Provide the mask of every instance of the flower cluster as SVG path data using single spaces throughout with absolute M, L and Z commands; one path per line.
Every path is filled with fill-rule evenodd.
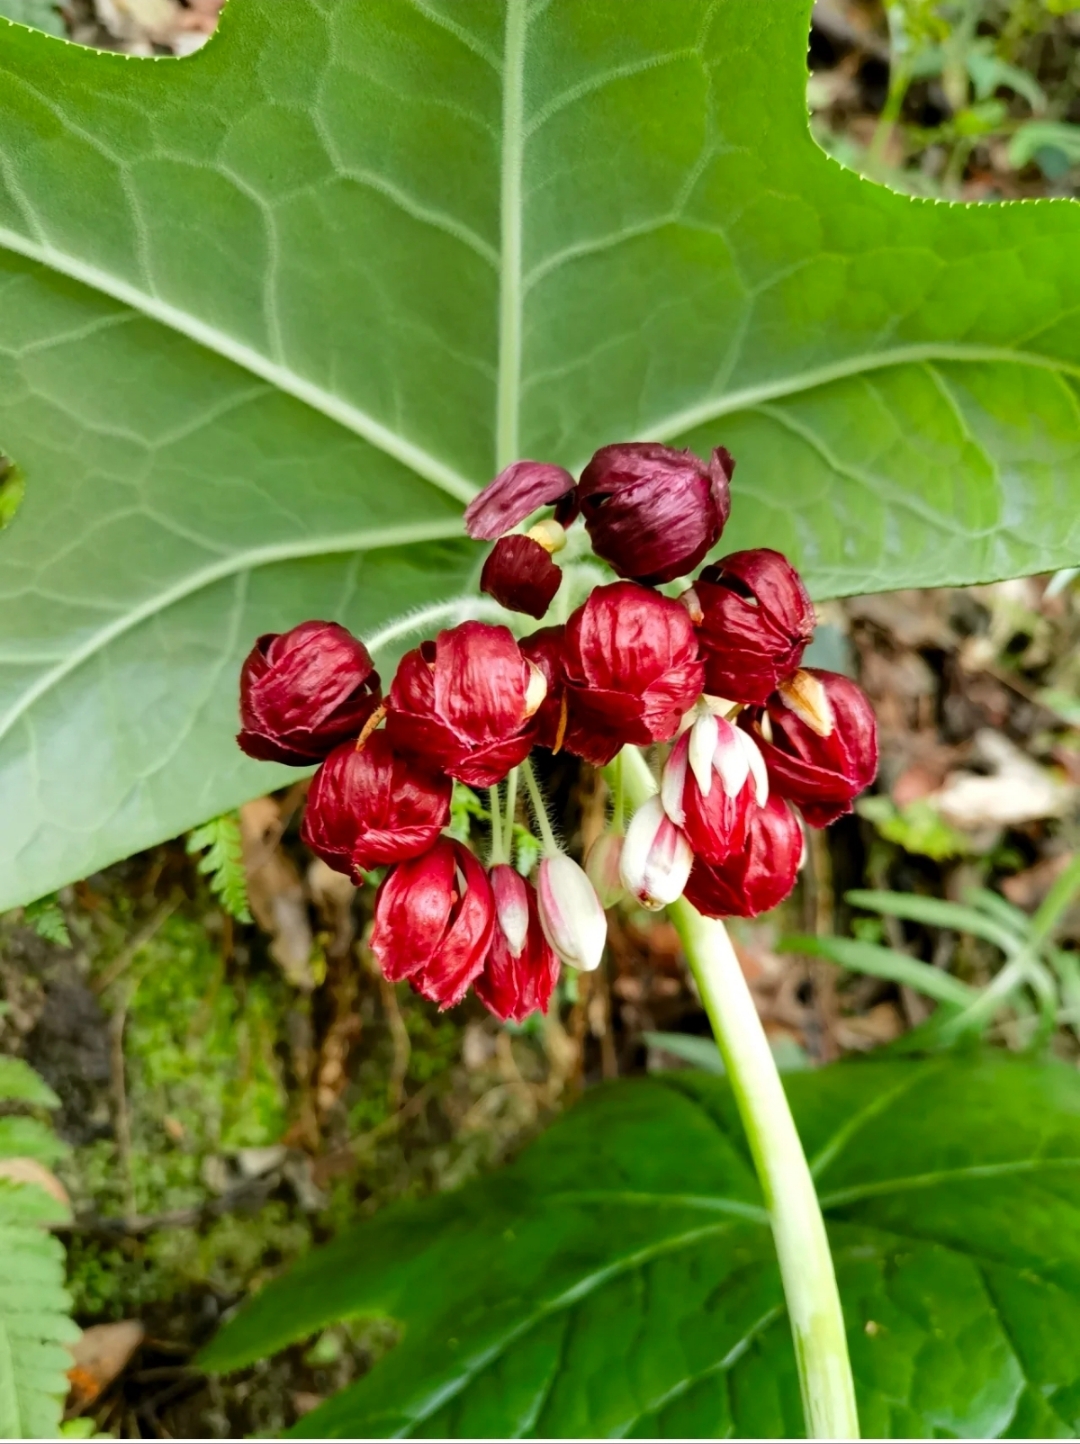
M 448 628 L 403 656 L 386 695 L 365 645 L 334 622 L 313 621 L 257 641 L 241 672 L 241 747 L 252 757 L 318 768 L 307 800 L 302 837 L 329 865 L 358 881 L 373 867 L 389 868 L 377 892 L 371 946 L 389 980 L 402 979 L 444 1008 L 461 1001 L 470 987 L 498 1018 L 518 1020 L 548 1005 L 562 963 L 587 971 L 599 965 L 606 936 L 605 910 L 626 890 L 647 908 L 661 907 L 682 895 L 708 916 L 755 915 L 780 903 L 794 885 L 803 850 L 802 824 L 822 827 L 847 811 L 877 770 L 873 711 L 859 688 L 846 677 L 800 666 L 814 623 L 813 606 L 794 568 L 768 548 L 737 552 L 707 567 L 674 599 L 655 589 L 696 569 L 719 539 L 730 510 L 731 457 L 719 447 L 708 461 L 660 445 L 627 443 L 600 449 L 577 481 L 560 467 L 524 460 L 504 470 L 470 505 L 464 519 L 470 536 L 496 542 L 483 569 L 482 588 L 509 609 L 543 619 L 564 578 L 554 558 L 565 546 L 567 529 L 581 516 L 593 549 L 622 579 L 594 588 L 565 620 L 517 639 L 508 627 L 470 620 Z M 626 747 L 671 743 L 656 795 L 637 811 L 623 836 L 609 831 L 594 848 L 584 870 L 554 843 L 540 797 L 533 804 L 546 843 L 534 886 L 505 858 L 498 786 L 539 746 L 606 767 Z M 454 781 L 492 791 L 492 862 L 486 868 L 466 845 L 447 834 Z M 554 510 L 525 533 L 518 529 L 543 506 Z

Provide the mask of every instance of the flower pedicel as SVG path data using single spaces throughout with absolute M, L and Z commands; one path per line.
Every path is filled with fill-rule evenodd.
M 773 549 L 742 550 L 705 567 L 677 601 L 653 589 L 687 575 L 718 542 L 728 517 L 733 460 L 721 447 L 705 463 L 692 454 L 652 443 L 623 443 L 598 450 L 578 481 L 559 466 L 529 460 L 512 464 L 475 498 L 464 515 L 468 535 L 495 543 L 483 571 L 482 588 L 508 609 L 541 620 L 560 588 L 566 531 L 581 514 L 594 552 L 623 579 L 594 587 L 565 621 L 517 638 L 507 627 L 466 620 L 404 655 L 385 697 L 366 646 L 337 623 L 318 620 L 259 638 L 241 670 L 239 745 L 255 759 L 319 766 L 309 793 L 302 835 L 316 854 L 357 881 L 372 867 L 388 866 L 376 898 L 371 947 L 388 980 L 402 979 L 445 1009 L 461 1001 L 471 987 L 495 1016 L 517 1022 L 549 1004 L 562 964 L 586 971 L 599 967 L 606 940 L 605 908 L 625 893 L 647 908 L 664 906 L 682 895 L 706 916 L 752 916 L 778 905 L 793 888 L 803 852 L 803 823 L 822 827 L 844 813 L 877 772 L 876 726 L 869 701 L 850 678 L 800 666 L 813 626 L 813 608 L 795 568 Z M 595 843 L 584 870 L 552 838 L 527 759 L 536 746 L 606 766 L 626 746 L 670 745 L 658 794 Z M 535 886 L 498 857 L 503 831 L 497 794 L 493 805 L 493 863 L 486 868 L 465 844 L 446 835 L 453 781 L 494 790 L 522 764 L 545 842 Z M 554 514 L 522 530 L 543 506 Z

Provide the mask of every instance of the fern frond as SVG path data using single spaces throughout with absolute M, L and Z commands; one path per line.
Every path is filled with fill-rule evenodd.
M 60 946 L 71 947 L 71 940 L 66 921 L 55 896 L 49 895 L 27 905 L 24 909 L 24 922 L 45 940 Z
M 228 813 L 210 820 L 188 834 L 186 846 L 189 855 L 203 854 L 198 863 L 198 871 L 208 877 L 211 889 L 221 902 L 226 911 L 239 922 L 248 923 L 252 921 L 248 903 L 246 877 L 242 854 L 242 841 L 238 816 L 234 813 Z
M 71 1301 L 66 1289 L 64 1251 L 59 1241 L 44 1229 L 69 1217 L 66 1206 L 37 1185 L 0 1178 L 0 1439 L 50 1438 L 58 1435 L 72 1360 L 66 1346 L 78 1339 L 80 1331 L 70 1318 Z M 27 1116 L 0 1117 L 0 1157 L 33 1158 L 43 1163 L 54 1162 L 66 1149 L 45 1125 Z M 54 1093 L 22 1060 L 0 1057 L 0 1099 L 50 1107 L 59 1103 Z

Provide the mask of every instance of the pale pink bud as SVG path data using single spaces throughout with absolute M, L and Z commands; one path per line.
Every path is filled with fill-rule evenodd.
M 604 910 L 591 883 L 582 868 L 564 853 L 542 859 L 537 880 L 538 908 L 542 929 L 552 949 L 564 963 L 582 971 L 594 971 L 600 964 L 606 940 L 607 924 Z
M 506 864 L 497 864 L 490 869 L 489 880 L 494 898 L 497 921 L 513 959 L 519 958 L 524 948 L 529 924 L 529 908 L 528 889 L 524 880 L 513 867 Z
M 640 807 L 629 824 L 621 855 L 620 875 L 627 889 L 644 907 L 654 910 L 676 901 L 684 890 L 693 862 L 693 853 L 686 837 L 667 815 L 658 796 L 654 796 Z
M 605 833 L 596 840 L 590 849 L 585 861 L 585 870 L 597 893 L 602 905 L 605 909 L 613 906 L 624 897 L 625 892 L 620 875 L 620 859 L 624 840 L 621 834 Z

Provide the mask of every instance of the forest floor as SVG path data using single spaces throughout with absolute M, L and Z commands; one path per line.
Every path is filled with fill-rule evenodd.
M 297 839 L 303 784 L 242 809 L 247 875 L 256 924 L 242 927 L 222 912 L 179 839 L 87 879 L 59 897 L 72 946 L 46 942 L 17 911 L 0 918 L 0 1051 L 27 1058 L 62 1098 L 56 1126 L 70 1150 L 56 1170 L 77 1219 L 65 1236 L 77 1322 L 98 1328 L 75 1373 L 69 1409 L 119 1437 L 229 1437 L 278 1432 L 376 1360 L 394 1339 L 386 1325 L 338 1325 L 281 1358 L 223 1381 L 205 1378 L 190 1362 L 231 1309 L 283 1264 L 389 1201 L 451 1187 L 505 1159 L 585 1089 L 605 1079 L 707 1059 L 708 1026 L 667 922 L 626 908 L 615 918 L 607 969 L 565 980 L 548 1018 L 501 1029 L 473 999 L 446 1015 L 380 976 L 364 943 L 373 899 L 314 861 Z M 882 776 L 853 816 L 814 838 L 800 885 L 778 916 L 732 928 L 740 958 L 783 1067 L 804 1067 L 890 1045 L 924 1021 L 933 1005 L 908 989 L 775 948 L 785 930 L 881 939 L 976 982 L 993 973 L 995 956 L 972 938 L 859 915 L 843 897 L 851 887 L 893 888 L 959 900 L 971 886 L 991 887 L 1030 912 L 1080 845 L 1080 592 L 1069 574 L 984 587 L 863 597 L 821 607 L 815 662 L 857 674 L 876 706 L 882 737 Z M 808 96 L 815 135 L 837 158 L 901 189 L 972 199 L 1079 193 L 1080 81 L 1080 12 L 1040 0 L 954 7 L 977 18 L 916 28 L 909 83 L 899 88 L 883 11 L 871 4 L 835 2 L 816 6 Z M 187 53 L 213 30 L 219 0 L 72 0 L 58 8 L 73 39 L 143 53 Z M 602 823 L 604 801 L 563 761 L 551 775 L 567 836 L 589 840 Z M 1064 945 L 1080 947 L 1080 910 L 1066 917 Z M 1055 1050 L 1074 1057 L 1076 1037 L 1062 1030 Z M 1018 143 L 1034 118 L 1052 128 Z M 937 12 L 912 0 L 915 18 Z

